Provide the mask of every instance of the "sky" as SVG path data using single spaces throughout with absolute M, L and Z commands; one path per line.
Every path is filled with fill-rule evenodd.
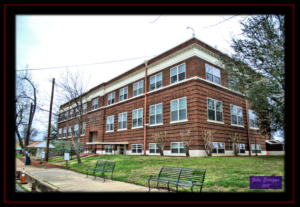
M 38 102 L 42 108 L 49 110 L 52 84 L 52 80 L 61 81 L 67 72 L 79 72 L 86 84 L 86 88 L 89 89 L 109 80 L 162 53 L 192 38 L 193 32 L 198 39 L 226 54 L 230 54 L 234 51 L 230 48 L 232 37 L 240 37 L 241 33 L 240 21 L 247 17 L 234 14 L 230 15 L 180 15 L 176 16 L 170 15 L 128 15 L 124 16 L 118 15 L 49 15 L 16 15 L 16 70 L 30 69 L 33 80 L 38 86 Z M 49 113 L 37 110 L 33 125 L 39 132 L 37 139 L 41 139 L 47 132 Z M 54 112 L 57 111 L 59 105 L 58 88 L 54 92 Z

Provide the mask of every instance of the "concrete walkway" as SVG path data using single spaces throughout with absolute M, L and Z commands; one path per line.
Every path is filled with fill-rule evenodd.
M 78 173 L 73 171 L 62 169 L 56 168 L 52 168 L 48 169 L 31 166 L 26 166 L 23 162 L 16 158 L 16 164 L 17 170 L 21 170 L 25 167 L 25 172 L 29 175 L 33 176 L 37 179 L 50 185 L 64 192 L 148 192 L 148 188 L 146 187 L 133 184 L 106 179 L 104 183 L 102 178 L 98 177 L 95 180 L 93 176 L 86 177 L 86 175 Z M 151 192 L 166 192 L 163 190 L 151 189 Z

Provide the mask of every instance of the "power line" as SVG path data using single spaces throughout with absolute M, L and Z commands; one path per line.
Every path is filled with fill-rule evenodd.
M 153 55 L 151 56 L 147 56 L 132 58 L 125 59 L 119 60 L 108 61 L 102 62 L 93 63 L 85 64 L 72 65 L 60 66 L 52 67 L 38 68 L 22 69 L 16 70 L 16 71 L 39 70 L 47 70 L 54 69 L 65 68 L 74 67 L 85 66 L 94 65 L 103 64 L 114 63 L 127 61 L 134 60 L 138 59 L 145 58 L 153 57 Z
M 201 28 L 204 29 L 208 29 L 208 28 L 216 26 L 220 24 L 233 18 L 239 15 L 234 15 L 222 21 L 215 24 L 204 27 Z

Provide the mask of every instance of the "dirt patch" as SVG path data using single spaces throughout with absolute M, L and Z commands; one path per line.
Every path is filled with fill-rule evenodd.
M 58 165 L 46 162 L 43 162 L 35 160 L 31 160 L 31 161 L 30 165 L 35 167 L 46 168 L 65 168 L 65 166 Z M 25 162 L 25 158 L 21 157 L 23 158 L 19 158 L 19 160 L 22 160 L 20 161 Z

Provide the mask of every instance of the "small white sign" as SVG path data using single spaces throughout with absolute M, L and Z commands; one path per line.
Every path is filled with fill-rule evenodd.
M 64 153 L 64 160 L 69 160 L 69 153 Z
M 43 150 L 41 153 L 41 158 L 44 159 L 45 157 L 45 152 Z

